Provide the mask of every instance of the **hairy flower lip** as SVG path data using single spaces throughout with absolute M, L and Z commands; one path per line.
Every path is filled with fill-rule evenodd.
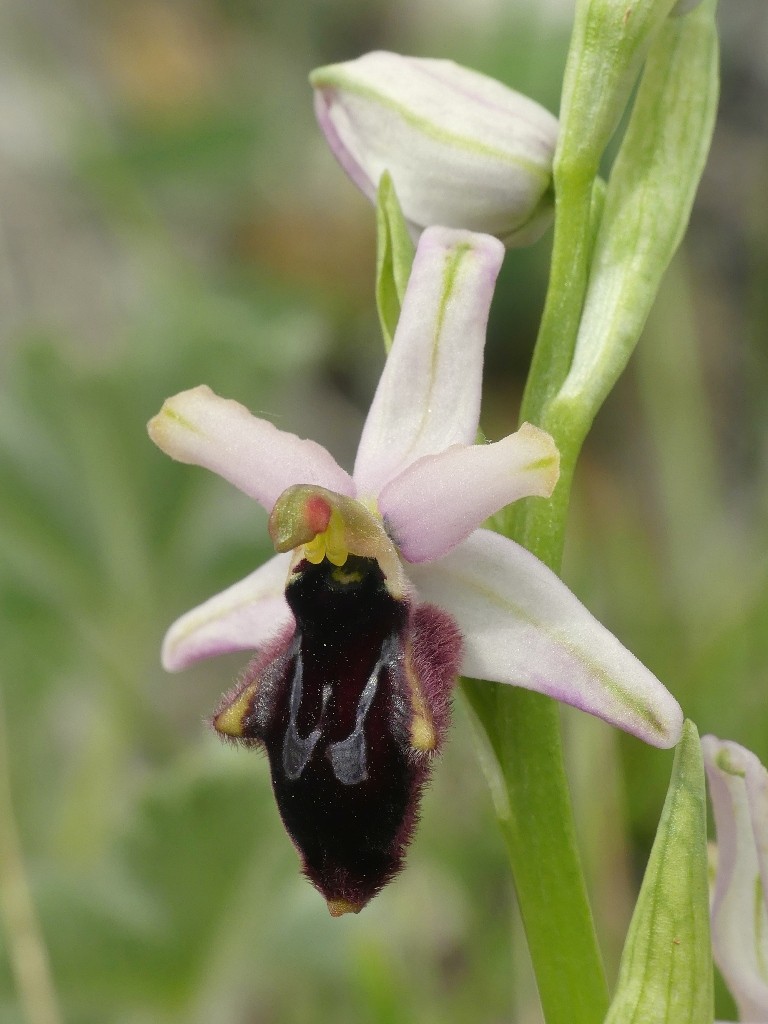
M 305 874 L 325 898 L 332 916 L 359 910 L 401 869 L 415 824 L 420 796 L 448 727 L 451 695 L 457 672 L 462 639 L 450 616 L 439 609 L 390 594 L 376 559 L 351 555 L 343 566 L 299 559 L 286 586 L 286 598 L 295 616 L 295 625 L 267 646 L 249 664 L 235 689 L 224 697 L 211 722 L 223 737 L 266 750 L 274 793 L 283 822 L 301 857 Z
M 335 157 L 359 189 L 373 202 L 382 171 L 391 173 L 404 214 L 415 236 L 428 226 L 437 224 L 492 233 L 510 247 L 530 244 L 542 234 L 550 222 L 553 209 L 551 169 L 558 128 L 557 119 L 539 104 L 493 79 L 446 60 L 412 57 L 376 50 L 352 61 L 315 69 L 309 79 L 315 90 L 315 114 Z
M 473 445 L 478 425 L 485 330 L 494 283 L 503 255 L 503 245 L 489 236 L 431 227 L 421 237 L 394 342 L 364 427 L 353 475 L 346 474 L 324 448 L 279 430 L 203 387 L 170 398 L 149 428 L 153 438 L 172 457 L 214 470 L 271 511 L 285 490 L 300 484 L 332 492 L 347 501 L 378 498 L 382 519 L 400 549 L 405 590 L 448 610 L 466 638 L 463 672 L 537 690 L 586 710 L 656 746 L 674 746 L 682 730 L 682 710 L 661 683 L 597 622 L 557 577 L 515 543 L 480 528 L 489 511 L 525 494 L 546 494 L 554 485 L 556 469 L 551 439 L 531 426 L 494 445 Z M 219 652 L 258 648 L 293 621 L 282 594 L 292 556 L 280 553 L 247 578 L 183 616 L 170 630 L 164 645 L 164 665 L 172 671 Z M 470 468 L 455 474 L 456 458 Z M 427 500 L 438 489 L 440 501 Z M 509 586 L 522 596 L 513 600 Z

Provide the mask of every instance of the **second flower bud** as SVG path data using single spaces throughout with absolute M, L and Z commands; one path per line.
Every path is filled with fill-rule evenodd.
M 539 104 L 495 80 L 446 60 L 406 57 L 387 52 L 373 52 L 352 61 L 316 69 L 309 78 L 316 91 L 317 118 L 338 161 L 361 190 L 374 202 L 381 173 L 389 170 L 405 216 L 415 234 L 434 224 L 494 234 L 509 247 L 530 244 L 544 232 L 552 217 L 551 169 L 558 128 L 557 119 Z

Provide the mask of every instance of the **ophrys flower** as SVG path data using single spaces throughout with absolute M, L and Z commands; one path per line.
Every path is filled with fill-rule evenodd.
M 433 227 L 422 234 L 394 342 L 366 421 L 351 476 L 321 446 L 284 432 L 202 386 L 169 399 L 149 426 L 154 441 L 174 459 L 209 467 L 270 510 L 270 533 L 279 554 L 245 579 L 181 618 L 169 631 L 163 649 L 164 665 L 173 670 L 226 650 L 260 650 L 213 718 L 219 732 L 267 750 L 278 807 L 309 875 L 335 914 L 360 909 L 400 867 L 415 819 L 419 795 L 447 726 L 451 690 L 459 673 L 535 689 L 595 714 L 658 746 L 676 743 L 683 722 L 680 707 L 662 685 L 586 610 L 557 577 L 525 549 L 480 526 L 489 515 L 523 495 L 549 496 L 558 478 L 558 455 L 550 435 L 529 424 L 495 444 L 474 444 L 479 420 L 483 351 L 488 312 L 504 246 L 489 236 Z

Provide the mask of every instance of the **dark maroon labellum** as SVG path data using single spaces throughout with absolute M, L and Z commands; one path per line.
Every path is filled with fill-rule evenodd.
M 285 592 L 296 621 L 296 630 L 270 651 L 252 661 L 237 689 L 224 700 L 214 719 L 214 727 L 267 750 L 276 801 L 287 830 L 302 857 L 305 873 L 325 897 L 333 914 L 360 910 L 400 868 L 415 825 L 420 793 L 448 724 L 450 695 L 458 667 L 460 640 L 454 621 L 439 609 L 426 605 L 415 608 L 392 597 L 376 560 L 350 556 L 344 565 L 298 563 Z

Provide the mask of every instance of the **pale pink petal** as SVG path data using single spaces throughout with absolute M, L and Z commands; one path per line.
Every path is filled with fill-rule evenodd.
M 314 107 L 318 123 L 326 138 L 332 151 L 344 170 L 361 191 L 375 204 L 376 199 L 377 183 L 373 181 L 359 160 L 355 158 L 351 148 L 344 143 L 341 136 L 347 134 L 347 127 L 343 123 L 344 117 L 343 108 L 339 109 L 333 102 L 335 96 L 317 88 L 314 94 Z M 341 117 L 342 125 L 337 125 Z
M 241 404 L 218 396 L 206 386 L 200 386 L 167 399 L 161 410 L 148 424 L 149 436 L 165 452 L 178 461 L 202 466 L 215 472 L 261 504 L 270 511 L 279 495 L 291 484 L 314 484 L 350 496 L 355 493 L 351 478 L 321 445 L 280 430 L 267 421 L 254 416 Z
M 670 747 L 680 739 L 683 717 L 679 705 L 661 683 L 585 608 L 552 571 L 522 547 L 497 534 L 480 529 L 441 560 L 408 570 L 420 597 L 445 609 L 455 618 L 464 636 L 463 674 L 535 690 L 589 712 L 655 746 Z
M 388 532 L 406 560 L 413 562 L 431 561 L 444 555 L 464 539 L 493 513 L 521 497 L 533 495 L 547 497 L 551 494 L 559 476 L 559 454 L 551 435 L 526 422 L 516 433 L 496 443 L 470 446 L 456 445 L 436 455 L 422 457 L 387 484 L 379 496 L 378 504 Z
M 162 649 L 162 664 L 167 671 L 178 671 L 199 660 L 230 652 L 255 649 L 267 642 L 293 622 L 293 616 L 286 602 L 284 593 L 292 555 L 288 553 L 275 556 L 247 577 L 185 614 L 172 625 L 165 637 Z
M 505 252 L 502 244 L 494 237 L 437 227 L 427 229 L 421 236 L 393 344 L 364 427 L 353 475 L 359 494 L 375 496 L 387 482 L 420 457 L 441 451 L 453 444 L 474 443 L 479 417 L 485 332 L 494 285 Z
M 768 916 L 766 880 L 768 873 L 768 776 L 756 756 L 738 744 L 708 735 L 701 738 L 717 834 L 717 868 L 712 911 L 712 939 L 714 958 L 736 1002 L 741 1020 L 768 1021 Z

